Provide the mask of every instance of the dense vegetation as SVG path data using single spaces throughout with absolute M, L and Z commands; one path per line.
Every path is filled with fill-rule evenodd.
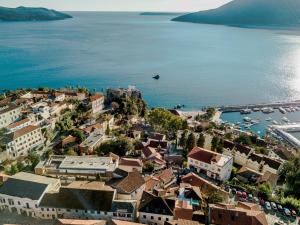
M 176 135 L 178 130 L 182 130 L 187 128 L 187 121 L 173 114 L 169 111 L 165 109 L 161 108 L 155 108 L 149 112 L 147 119 L 150 124 L 154 129 L 155 131 L 167 134 L 168 137 L 172 139 L 176 138 Z
M 0 21 L 39 21 L 56 20 L 60 20 L 70 18 L 72 18 L 72 16 L 54 10 L 50 10 L 45 8 L 36 8 L 24 7 L 12 8 L 0 7 Z

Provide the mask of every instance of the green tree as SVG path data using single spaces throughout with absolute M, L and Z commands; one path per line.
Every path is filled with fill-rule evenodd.
M 83 132 L 83 131 L 76 129 L 72 129 L 70 133 L 71 133 L 71 135 L 75 137 L 81 142 L 83 142 L 86 138 Z
M 65 155 L 73 156 L 77 156 L 78 155 L 76 151 L 72 148 L 68 148 L 67 150 L 66 148 Z
M 197 146 L 201 147 L 202 149 L 204 147 L 205 141 L 205 137 L 203 133 L 201 133 L 200 132 L 199 137 L 197 141 Z
M 127 154 L 125 153 L 131 152 L 134 148 L 132 142 L 127 138 L 123 137 L 120 137 L 115 140 L 111 140 L 101 144 L 96 150 L 97 154 L 100 155 L 107 154 L 111 152 L 120 156 L 124 156 Z
M 161 108 L 155 108 L 148 113 L 147 119 L 150 124 L 154 129 L 155 131 L 167 134 L 168 138 L 175 138 L 178 131 L 178 130 L 185 129 L 187 125 L 185 120 L 173 114 L 169 111 L 165 109 Z
M 144 165 L 143 170 L 145 172 L 153 172 L 154 168 L 154 164 L 150 162 L 146 162 Z
M 33 151 L 29 153 L 27 157 L 28 161 L 29 160 L 31 164 L 31 169 L 34 169 L 37 164 L 38 164 L 40 160 L 40 156 L 34 151 Z
M 185 148 L 187 139 L 187 130 L 184 130 L 181 135 L 179 141 L 179 145 L 183 148 Z
M 251 137 L 249 135 L 245 134 L 242 134 L 234 140 L 236 143 L 247 145 L 252 145 Z
M 208 201 L 210 204 L 214 204 L 216 203 L 223 202 L 223 198 L 218 192 L 214 192 L 209 196 Z
M 105 131 L 105 133 L 107 136 L 110 135 L 110 128 L 108 123 Z
M 6 170 L 6 173 L 9 175 L 13 175 L 19 172 L 17 165 L 11 165 L 9 169 Z
M 18 171 L 22 171 L 24 168 L 24 164 L 22 162 L 18 161 L 16 165 L 18 170 Z
M 295 157 L 290 160 L 284 163 L 280 175 L 285 179 L 286 183 L 286 191 L 285 189 L 286 194 L 293 195 L 294 195 L 298 198 L 300 198 L 300 159 L 299 157 Z
M 214 152 L 216 150 L 219 144 L 220 139 L 218 138 L 220 137 L 214 136 L 211 141 L 211 148 Z
M 191 132 L 188 137 L 186 143 L 186 149 L 188 152 L 192 150 L 196 145 L 196 140 L 195 136 L 193 132 Z
M 261 183 L 263 184 L 259 184 L 257 190 L 258 188 L 258 196 L 265 199 L 269 199 L 271 198 L 272 190 L 271 185 L 267 183 Z

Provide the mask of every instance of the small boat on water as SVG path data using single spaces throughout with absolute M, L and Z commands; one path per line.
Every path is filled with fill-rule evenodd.
M 251 122 L 251 118 L 249 117 L 245 117 L 242 119 L 246 122 Z
M 283 114 L 287 113 L 286 112 L 286 111 L 283 107 L 279 107 L 278 110 Z
M 291 122 L 290 121 L 288 118 L 284 117 L 283 116 L 282 120 L 287 123 Z
M 160 75 L 156 74 L 158 75 L 153 76 L 152 78 L 157 80 L 160 79 Z
M 280 124 L 275 120 L 274 120 L 271 122 L 275 125 L 276 125 Z
M 262 107 L 262 112 L 267 114 L 275 112 L 274 111 L 274 109 L 270 107 L 264 107 L 263 109 Z
M 296 106 L 295 109 L 297 111 L 299 111 L 299 107 Z
M 260 111 L 260 108 L 253 108 L 252 110 L 254 111 L 252 112 L 256 112 Z
M 291 112 L 291 110 L 289 107 L 287 108 L 286 109 L 287 112 Z
M 273 118 L 270 117 L 266 118 L 266 121 L 271 121 L 272 119 Z
M 249 109 L 243 109 L 239 112 L 242 114 L 251 114 L 251 110 Z

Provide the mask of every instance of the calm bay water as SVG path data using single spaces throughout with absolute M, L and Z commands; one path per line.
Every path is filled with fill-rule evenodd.
M 72 85 L 80 85 L 99 90 L 103 88 L 136 85 L 143 93 L 150 106 L 161 106 L 172 107 L 177 104 L 185 104 L 190 109 L 198 109 L 206 105 L 216 105 L 263 102 L 283 100 L 300 99 L 300 33 L 269 30 L 244 29 L 220 26 L 170 22 L 171 16 L 142 16 L 137 13 L 84 13 L 76 12 L 73 19 L 61 21 L 41 22 L 0 23 L 0 89 L 11 89 L 23 87 L 36 87 L 43 86 L 58 87 Z M 157 81 L 152 79 L 153 74 L 161 74 L 161 79 Z

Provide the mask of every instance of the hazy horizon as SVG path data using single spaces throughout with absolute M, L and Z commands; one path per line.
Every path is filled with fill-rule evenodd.
M 125 11 L 135 11 L 140 12 L 144 11 L 157 12 L 187 12 L 203 10 L 214 8 L 218 7 L 230 1 L 231 0 L 112 0 L 108 1 L 104 0 L 72 0 L 72 2 L 69 0 L 53 0 L 49 1 L 41 0 L 10 0 L 9 2 L 6 0 L 0 0 L 0 6 L 9 7 L 16 7 L 20 6 L 33 7 L 43 7 L 63 11 L 109 11 L 114 12 Z

